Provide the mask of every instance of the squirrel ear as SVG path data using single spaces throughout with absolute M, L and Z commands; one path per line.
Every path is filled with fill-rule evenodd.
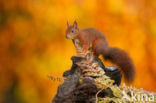
M 67 27 L 69 27 L 70 26 L 67 20 Z
M 74 29 L 75 28 L 79 28 L 78 27 L 76 20 L 75 20 L 73 24 Z

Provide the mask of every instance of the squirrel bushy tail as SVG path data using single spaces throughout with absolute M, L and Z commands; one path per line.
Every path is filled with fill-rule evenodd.
M 120 67 L 120 68 L 124 75 L 126 81 L 129 83 L 133 81 L 135 76 L 135 68 L 131 59 L 128 55 L 127 53 L 122 50 L 118 48 L 112 47 L 108 47 L 107 49 L 103 49 L 101 53 L 103 55 L 104 59 L 108 60 Z

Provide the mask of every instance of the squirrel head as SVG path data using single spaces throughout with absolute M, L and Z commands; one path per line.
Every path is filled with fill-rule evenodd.
M 67 23 L 66 36 L 67 39 L 74 39 L 78 36 L 79 30 L 78 26 L 76 21 L 74 21 L 73 25 L 69 25 L 67 21 Z

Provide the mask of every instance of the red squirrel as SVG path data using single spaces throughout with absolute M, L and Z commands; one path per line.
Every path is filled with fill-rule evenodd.
M 135 76 L 135 68 L 131 59 L 128 55 L 127 53 L 122 50 L 118 48 L 112 47 L 109 46 L 105 36 L 99 31 L 94 28 L 80 29 L 79 30 L 78 25 L 76 21 L 72 24 L 74 25 L 69 25 L 67 21 L 66 38 L 74 40 L 79 40 L 81 44 L 84 51 L 85 53 L 90 47 L 91 44 L 93 52 L 94 57 L 98 57 L 101 53 L 105 60 L 108 60 L 115 64 L 120 68 L 124 75 L 126 81 L 129 83 L 133 81 Z

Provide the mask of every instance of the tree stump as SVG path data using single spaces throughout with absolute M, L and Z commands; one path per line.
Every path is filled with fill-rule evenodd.
M 117 85 L 119 86 L 121 82 L 121 77 L 122 77 L 119 69 L 113 66 L 107 67 L 104 66 L 104 65 L 99 58 L 93 58 L 92 62 L 88 65 L 89 64 L 83 64 L 84 61 L 86 61 L 86 58 L 78 57 L 74 56 L 76 57 L 72 57 L 71 59 L 73 62 L 71 69 L 63 73 L 63 77 L 65 77 L 66 78 L 63 84 L 58 87 L 58 90 L 56 95 L 52 101 L 52 103 L 95 103 L 96 101 L 96 97 L 97 93 L 100 89 L 97 85 L 96 81 L 95 79 L 99 78 L 105 75 L 106 75 L 105 77 L 112 79 L 112 81 L 113 85 Z M 98 97 L 114 97 L 114 96 L 111 89 L 109 87 L 105 87 L 98 95 Z M 78 64 L 79 63 L 81 64 Z M 89 68 L 90 67 L 92 68 Z

